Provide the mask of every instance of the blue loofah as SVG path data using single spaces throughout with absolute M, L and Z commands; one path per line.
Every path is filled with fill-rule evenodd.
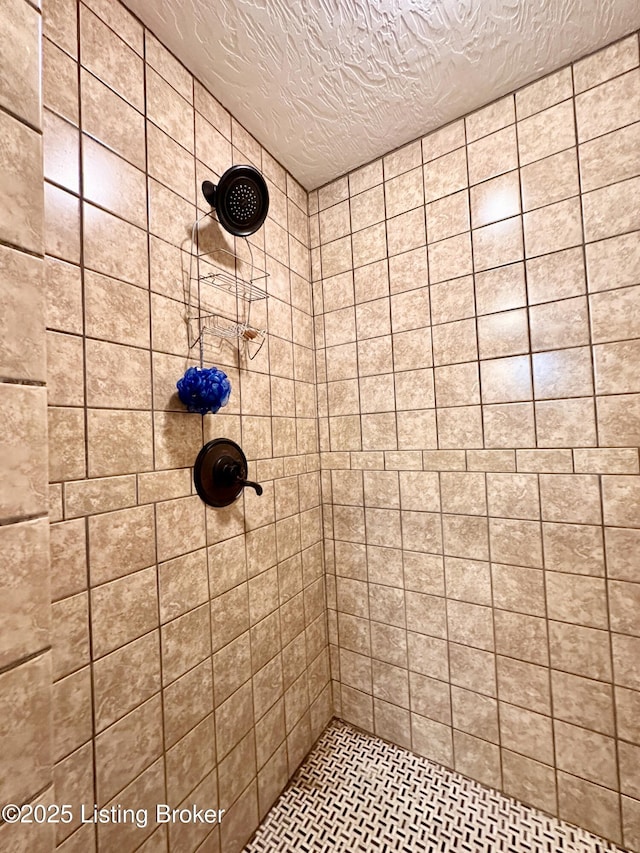
M 215 413 L 228 402 L 231 391 L 231 384 L 226 374 L 217 368 L 207 368 L 189 367 L 184 375 L 177 383 L 178 394 L 181 401 L 187 407 L 189 411 L 203 415 L 209 413 Z

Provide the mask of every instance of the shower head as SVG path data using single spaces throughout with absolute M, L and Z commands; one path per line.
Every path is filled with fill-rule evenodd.
M 216 211 L 220 224 L 234 236 L 246 237 L 259 229 L 265 221 L 269 207 L 269 195 L 266 182 L 258 170 L 248 165 L 235 165 L 225 171 L 216 187 L 211 181 L 203 181 L 202 191 L 206 200 Z

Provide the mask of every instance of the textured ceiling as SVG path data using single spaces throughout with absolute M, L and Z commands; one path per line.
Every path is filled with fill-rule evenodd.
M 342 174 L 640 27 L 640 0 L 155 0 L 124 0 L 127 4 L 267 149 L 306 187 L 312 189 Z

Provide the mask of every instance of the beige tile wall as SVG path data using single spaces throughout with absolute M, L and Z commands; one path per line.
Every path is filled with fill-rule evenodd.
M 352 723 L 634 849 L 640 850 L 640 210 L 640 74 L 636 34 L 355 171 L 310 195 L 311 252 L 315 302 L 322 487 L 327 557 L 330 643 L 336 713 Z
M 321 537 L 325 536 L 335 710 L 344 718 L 558 815 L 640 850 L 638 573 L 640 390 L 637 386 L 640 273 L 637 196 L 640 105 L 637 35 L 561 71 L 335 182 L 309 197 L 260 146 L 115 0 L 50 0 L 43 5 L 43 117 L 38 96 L 40 12 L 24 0 L 11 0 L 10 25 L 3 30 L 0 119 L 5 158 L 0 240 L 4 302 L 1 386 L 4 429 L 2 527 L 7 614 L 3 620 L 0 677 L 4 682 L 2 799 L 39 802 L 219 805 L 229 811 L 220 832 L 194 827 L 60 826 L 37 837 L 41 849 L 238 850 L 330 717 Z M 254 362 L 226 344 L 214 356 L 235 383 L 230 407 L 205 421 L 182 411 L 172 387 L 188 362 L 181 299 L 186 228 L 203 209 L 197 186 L 234 162 L 254 162 L 268 178 L 272 213 L 253 245 L 269 271 L 268 344 Z M 190 466 L 203 441 L 222 433 L 241 441 L 266 492 L 222 512 L 205 511 L 191 486 Z M 13 849 L 33 849 L 34 835 L 3 824 L 0 839 Z M 45 380 L 49 401 L 50 541 L 44 500 L 46 463 Z M 49 573 L 53 603 L 52 656 L 49 649 Z M 53 769 L 49 742 L 53 669 Z M 44 240 L 46 307 L 41 295 Z
M 44 0 L 44 136 L 51 518 L 56 799 L 74 804 L 190 804 L 227 809 L 221 830 L 201 825 L 137 829 L 127 825 L 59 825 L 56 839 L 60 850 L 239 851 L 331 716 L 325 597 L 306 192 L 116 0 Z M 207 209 L 198 187 L 204 178 L 215 180 L 231 163 L 255 163 L 267 179 L 272 202 L 267 223 L 252 239 L 256 261 L 270 273 L 268 302 L 254 305 L 256 323 L 270 327 L 268 342 L 252 362 L 236 343 L 218 343 L 209 360 L 228 372 L 234 389 L 227 409 L 205 419 L 185 412 L 174 387 L 189 362 L 182 290 L 192 222 Z M 226 510 L 207 510 L 193 490 L 191 467 L 204 440 L 223 435 L 241 442 L 265 495 L 249 494 Z
M 0 34 L 0 329 L 0 589 L 0 803 L 47 805 L 53 798 L 51 651 L 49 528 L 47 517 L 47 456 L 45 318 L 43 287 L 43 252 L 42 106 L 40 92 L 41 13 L 37 5 L 21 0 L 9 0 L 4 4 Z M 0 848 L 21 853 L 36 849 L 49 852 L 54 847 L 53 826 L 40 827 L 30 833 L 25 825 L 0 822 Z

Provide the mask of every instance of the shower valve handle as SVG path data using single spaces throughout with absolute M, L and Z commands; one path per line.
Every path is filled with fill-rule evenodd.
M 252 481 L 246 480 L 241 480 L 241 485 L 242 483 L 243 488 L 248 487 L 253 488 L 258 496 L 261 496 L 263 493 L 263 487 L 258 483 Z
M 218 508 L 228 506 L 236 501 L 247 486 L 253 488 L 258 496 L 263 495 L 263 486 L 248 479 L 248 464 L 244 453 L 239 445 L 230 439 L 220 437 L 209 441 L 200 451 L 194 465 L 194 485 L 199 496 L 207 505 Z
M 215 472 L 221 481 L 225 486 L 240 486 L 240 488 L 250 487 L 253 488 L 258 496 L 263 495 L 263 488 L 259 483 L 243 478 L 240 464 L 230 456 L 223 456 L 215 463 Z

